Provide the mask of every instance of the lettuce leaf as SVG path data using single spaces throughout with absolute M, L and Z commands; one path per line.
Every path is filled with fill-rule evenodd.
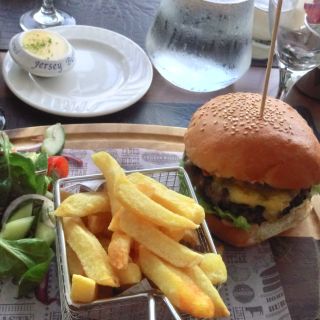
M 6 206 L 10 192 L 12 184 L 12 181 L 10 177 L 9 155 L 11 150 L 11 146 L 8 137 L 4 132 L 0 131 L 0 195 L 1 193 L 0 202 L 0 210 Z
M 28 194 L 35 193 L 44 195 L 47 192 L 48 182 L 45 175 L 37 175 L 36 170 L 46 169 L 47 165 L 47 155 L 44 153 L 40 153 L 34 162 L 31 158 L 17 152 L 12 152 L 9 139 L 5 132 L 0 131 L 0 191 L 1 195 L 0 200 L 0 211 L 7 206 L 10 201 L 24 194 Z
M 197 193 L 196 193 L 199 204 L 204 208 L 206 213 L 209 214 L 214 214 L 218 216 L 222 219 L 228 220 L 229 221 L 236 227 L 244 230 L 248 230 L 250 228 L 250 224 L 244 216 L 235 216 L 231 213 L 229 211 L 223 210 L 217 206 L 213 206 L 204 200 L 202 196 Z
M 44 240 L 32 238 L 33 239 L 7 240 L 0 238 L 0 254 L 1 258 L 0 271 L 0 278 L 12 277 L 18 284 L 18 296 L 24 296 L 38 285 L 47 273 L 51 260 L 54 254 L 52 250 Z
M 250 229 L 250 224 L 244 216 L 234 216 L 231 212 L 222 210 L 222 209 L 217 206 L 214 206 L 210 204 L 201 196 L 197 190 L 195 190 L 196 196 L 199 203 L 204 209 L 207 214 L 214 214 L 218 216 L 222 219 L 228 220 L 230 222 L 236 227 L 241 229 L 246 230 Z M 190 196 L 186 182 L 182 177 L 183 176 L 179 176 L 180 183 L 180 187 L 179 192 L 188 196 Z M 185 160 L 186 158 L 184 153 L 182 160 L 181 158 L 179 165 L 182 167 L 186 166 L 185 165 Z
M 315 194 L 320 194 L 320 184 L 312 186 L 310 193 L 310 196 L 317 195 Z

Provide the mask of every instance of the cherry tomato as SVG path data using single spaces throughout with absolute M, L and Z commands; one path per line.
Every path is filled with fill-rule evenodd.
M 62 156 L 50 156 L 48 159 L 48 173 L 47 175 L 53 178 L 57 179 L 67 177 L 69 172 L 69 166 L 68 162 L 66 158 Z

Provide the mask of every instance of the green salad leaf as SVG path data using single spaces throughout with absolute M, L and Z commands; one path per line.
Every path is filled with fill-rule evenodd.
M 218 216 L 223 219 L 225 219 L 229 221 L 236 227 L 244 230 L 248 230 L 250 227 L 250 225 L 247 220 L 244 216 L 236 216 L 231 213 L 231 212 L 224 210 L 223 210 L 217 206 L 213 206 L 208 203 L 202 196 L 197 193 L 196 194 L 200 205 L 204 208 L 206 213 L 216 214 Z
M 5 132 L 1 131 L 0 134 L 0 190 L 1 194 L 0 201 L 0 209 L 6 207 L 10 201 L 24 194 L 30 194 L 34 193 L 43 195 L 46 193 L 48 186 L 48 179 L 43 175 L 37 175 L 35 171 L 40 170 L 47 169 L 48 156 L 44 153 L 39 153 L 34 159 L 18 152 L 12 152 L 9 139 Z
M 48 156 L 46 153 L 42 152 L 26 152 L 22 154 L 27 158 L 31 159 L 34 164 L 36 170 L 44 170 L 46 171 L 48 167 Z
M 10 173 L 9 156 L 11 149 L 11 145 L 9 141 L 8 137 L 4 132 L 0 131 L 0 195 L 1 193 L 0 202 L 0 210 L 5 207 L 8 201 L 9 196 L 12 184 L 12 181 L 10 177 Z
M 229 221 L 236 227 L 241 229 L 246 230 L 250 229 L 250 224 L 244 216 L 236 216 L 231 213 L 231 212 L 224 210 L 223 210 L 217 206 L 214 206 L 209 203 L 201 196 L 197 190 L 195 190 L 196 196 L 199 203 L 204 209 L 207 214 L 214 214 L 218 216 L 222 219 L 225 219 Z M 185 180 L 184 179 L 181 174 L 181 176 L 179 176 L 180 186 L 179 192 L 181 193 L 189 196 L 188 187 Z M 186 158 L 184 153 L 182 160 L 181 158 L 179 165 L 184 168 Z M 320 190 L 320 186 L 319 184 L 319 188 Z
M 43 203 L 43 199 L 34 199 L 31 206 L 32 224 L 28 226 L 28 231 L 24 239 L 14 240 L 7 240 L 2 237 L 3 233 L 0 234 L 0 279 L 5 278 L 11 278 L 18 286 L 18 297 L 25 296 L 31 291 L 36 288 L 46 275 L 53 257 L 54 253 L 45 239 L 34 238 L 43 217 L 42 211 Z M 0 213 L 15 199 L 23 195 L 33 194 L 46 195 L 48 192 L 48 187 L 52 180 L 46 174 L 48 167 L 48 156 L 46 152 L 28 152 L 21 153 L 17 152 L 11 144 L 7 135 L 4 131 L 0 131 Z M 22 203 L 15 210 L 22 210 L 27 203 Z M 38 174 L 38 171 L 43 171 L 44 174 Z M 17 223 L 17 221 L 13 221 L 8 223 Z
M 0 238 L 0 254 L 1 258 L 0 269 L 0 278 L 12 277 L 18 284 L 18 295 L 20 296 L 24 295 L 37 286 L 47 273 L 50 263 L 50 262 L 54 255 L 53 251 L 44 240 L 34 238 L 15 240 L 7 240 Z
M 310 196 L 317 195 L 315 194 L 320 194 L 320 184 L 312 186 L 310 193 Z
M 36 264 L 25 272 L 21 277 L 18 284 L 18 296 L 20 297 L 25 296 L 34 289 L 39 286 L 39 284 L 44 278 L 48 271 L 50 264 L 50 260 L 44 261 L 46 262 Z

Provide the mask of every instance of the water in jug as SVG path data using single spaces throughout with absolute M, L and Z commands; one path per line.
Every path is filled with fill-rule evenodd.
M 162 0 L 154 21 L 148 32 L 146 39 L 146 49 L 154 66 L 164 78 L 180 88 L 196 92 L 209 92 L 224 88 L 238 80 L 249 68 L 251 61 L 251 48 L 254 0 Z

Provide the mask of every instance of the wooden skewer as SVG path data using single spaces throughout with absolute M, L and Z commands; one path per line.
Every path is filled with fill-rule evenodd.
M 275 45 L 276 41 L 277 34 L 280 18 L 283 0 L 278 0 L 276 11 L 276 12 L 275 20 L 272 32 L 271 42 L 268 59 L 265 77 L 263 91 L 261 103 L 260 108 L 260 117 L 262 118 L 263 116 L 265 105 L 268 89 L 271 70 L 273 61 Z

